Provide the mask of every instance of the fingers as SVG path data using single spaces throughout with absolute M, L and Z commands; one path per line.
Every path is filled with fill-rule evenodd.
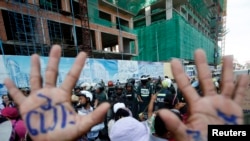
M 175 59 L 171 61 L 171 66 L 174 77 L 177 83 L 178 87 L 182 92 L 184 97 L 187 101 L 187 103 L 189 103 L 191 105 L 200 98 L 199 97 L 199 96 L 195 90 L 191 85 L 186 75 L 186 74 L 183 69 L 181 63 L 177 60 Z
M 196 49 L 195 56 L 195 63 L 197 68 L 198 74 L 199 82 L 201 85 L 201 86 L 204 96 L 207 95 L 214 95 L 216 94 L 215 87 L 213 83 L 211 72 L 208 66 L 206 56 L 204 51 L 200 49 L 198 49 L 197 51 Z
M 61 88 L 67 92 L 70 92 L 75 85 L 75 84 L 79 78 L 81 71 L 85 63 L 86 57 L 87 57 L 86 53 L 82 52 L 80 53 L 79 53 L 71 69 L 67 75 L 61 86 Z
M 5 78 L 5 82 L 4 82 L 11 96 L 15 102 L 16 104 L 21 105 L 21 103 L 25 100 L 25 96 L 23 94 L 15 85 L 8 77 L 6 80 Z
M 166 129 L 170 131 L 170 132 L 174 134 L 175 141 L 176 140 L 187 140 L 187 136 L 186 131 L 187 128 L 181 120 L 172 112 L 168 110 L 161 110 L 160 109 L 159 114 L 165 125 Z
M 55 87 L 56 85 L 57 78 L 58 72 L 58 66 L 61 55 L 61 47 L 58 45 L 53 45 L 50 52 L 49 59 L 45 74 L 45 87 Z
M 41 88 L 42 86 L 42 80 L 40 68 L 40 63 L 39 56 L 35 54 L 31 56 L 31 64 L 30 77 L 30 81 L 31 91 L 35 91 Z
M 222 75 L 222 79 L 221 83 L 222 85 L 222 94 L 227 97 L 231 98 L 233 94 L 234 88 L 234 83 L 233 66 L 233 56 L 225 56 L 223 59 Z
M 234 101 L 240 105 L 241 105 L 241 103 L 243 100 L 246 94 L 248 94 L 246 90 L 247 90 L 249 82 L 249 76 L 247 75 L 241 75 L 238 81 L 235 89 L 236 89 L 234 93 Z
M 110 104 L 105 102 L 106 103 L 103 103 L 96 108 L 93 112 L 85 116 L 82 116 L 82 118 L 85 118 L 81 120 L 80 124 L 83 124 L 81 125 L 80 126 L 80 131 L 85 133 L 93 126 L 97 124 L 102 122 L 104 119 L 106 114 L 110 107 Z

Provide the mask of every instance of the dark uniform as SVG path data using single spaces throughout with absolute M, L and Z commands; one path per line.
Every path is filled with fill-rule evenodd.
M 126 97 L 126 107 L 130 109 L 134 117 L 137 118 L 138 112 L 138 103 L 137 101 L 135 92 L 134 87 L 132 83 L 126 83 L 124 93 Z
M 152 88 L 148 82 L 148 80 L 147 76 L 142 76 L 141 79 L 141 84 L 138 86 L 137 91 L 138 96 L 142 99 L 143 102 L 139 102 L 139 113 L 143 112 L 144 114 L 147 110 L 147 108 L 151 98 L 151 96 L 153 92 Z
M 170 88 L 163 88 L 158 92 L 157 97 L 157 99 L 155 105 L 155 110 L 162 109 L 162 108 L 166 108 L 166 99 L 167 95 L 171 95 L 172 94 L 171 90 L 168 89 Z

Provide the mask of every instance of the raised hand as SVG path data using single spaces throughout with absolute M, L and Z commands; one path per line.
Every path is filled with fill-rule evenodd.
M 109 104 L 104 103 L 104 104 L 99 106 L 95 111 L 90 114 L 86 116 L 81 116 L 76 114 L 71 104 L 70 98 L 72 89 L 77 81 L 85 62 L 87 56 L 84 52 L 79 53 L 75 60 L 75 62 L 60 87 L 56 87 L 56 83 L 58 72 L 58 65 L 60 60 L 61 52 L 61 47 L 55 44 L 50 51 L 49 59 L 47 67 L 45 74 L 45 82 L 44 87 L 40 70 L 40 63 L 38 55 L 32 55 L 31 60 L 30 84 L 31 88 L 31 92 L 29 96 L 25 97 L 20 90 L 16 88 L 16 87 L 10 79 L 6 79 L 5 82 L 7 88 L 10 94 L 18 105 L 22 118 L 25 122 L 27 128 L 32 139 L 38 141 L 49 141 L 58 140 L 63 141 L 70 140 L 74 140 L 78 138 L 88 132 L 92 126 L 102 121 L 106 113 L 109 108 Z
M 241 106 L 240 108 L 240 103 L 244 97 L 249 81 L 247 76 L 241 76 L 237 82 L 237 84 L 234 84 L 233 69 L 233 56 L 227 56 L 223 58 L 222 81 L 222 89 L 221 94 L 217 94 L 212 80 L 211 73 L 208 67 L 205 53 L 199 48 L 195 53 L 195 62 L 197 67 L 198 73 L 199 82 L 201 85 L 203 93 L 203 97 L 199 96 L 188 80 L 180 62 L 178 60 L 174 60 L 171 62 L 172 70 L 173 74 L 178 86 L 182 92 L 186 100 L 189 105 L 189 111 L 190 115 L 188 119 L 186 124 L 182 123 L 177 117 L 170 112 L 166 110 L 160 111 L 160 115 L 164 121 L 166 127 L 174 134 L 176 141 L 196 141 L 207 140 L 208 130 L 208 125 L 219 124 L 230 124 L 234 125 L 239 124 L 243 124 L 243 114 Z

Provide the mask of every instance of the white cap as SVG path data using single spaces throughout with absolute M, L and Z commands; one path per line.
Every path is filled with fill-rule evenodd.
M 112 141 L 149 141 L 150 133 L 149 127 L 148 127 L 146 123 L 140 122 L 134 118 L 132 117 L 124 117 L 115 122 L 111 129 L 109 136 L 111 140 Z
M 119 103 L 119 102 L 115 104 L 114 103 L 113 110 L 115 114 L 120 108 L 126 108 L 125 104 L 123 103 Z
M 93 99 L 93 94 L 91 92 L 84 90 L 81 91 L 76 95 L 81 96 L 85 96 L 90 99 L 91 102 Z
M 85 90 L 89 90 L 91 88 L 91 84 L 86 82 L 83 83 L 79 86 L 84 88 L 85 86 Z

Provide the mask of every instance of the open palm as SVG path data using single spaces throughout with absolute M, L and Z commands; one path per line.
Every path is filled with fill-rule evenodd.
M 31 88 L 31 92 L 29 96 L 25 97 L 16 87 L 10 79 L 5 80 L 6 87 L 8 88 L 10 94 L 18 105 L 22 118 L 25 122 L 26 128 L 28 129 L 29 133 L 33 140 L 49 141 L 58 140 L 63 141 L 70 140 L 74 140 L 78 138 L 88 132 L 92 126 L 102 121 L 106 113 L 109 108 L 109 104 L 104 104 L 100 106 L 93 112 L 87 116 L 83 116 L 77 115 L 72 106 L 70 101 L 71 93 L 72 89 L 77 81 L 86 59 L 86 54 L 82 52 L 78 55 L 72 67 L 68 73 L 64 81 L 60 87 L 56 87 L 56 84 L 58 72 L 58 65 L 60 60 L 61 54 L 61 47 L 57 45 L 54 45 L 50 52 L 49 60 L 45 74 L 45 84 L 43 87 L 43 83 L 40 70 L 40 64 L 38 55 L 32 55 L 31 62 L 30 82 Z
M 174 115 L 170 112 L 166 110 L 161 110 L 160 115 L 163 119 L 167 128 L 173 133 L 177 141 L 196 141 L 207 140 L 208 132 L 208 125 L 229 124 L 235 125 L 238 124 L 243 124 L 243 113 L 240 104 L 245 94 L 248 84 L 248 77 L 244 76 L 240 77 L 236 84 L 234 84 L 233 69 L 233 60 L 232 56 L 228 56 L 223 58 L 222 83 L 222 90 L 221 94 L 218 94 L 215 89 L 215 87 L 212 80 L 211 73 L 207 64 L 206 57 L 205 53 L 200 49 L 195 52 L 195 62 L 197 67 L 198 73 L 199 82 L 202 88 L 203 96 L 199 96 L 195 89 L 191 86 L 189 81 L 185 74 L 179 61 L 175 60 L 171 62 L 173 74 L 178 86 L 182 92 L 189 106 L 189 117 L 186 124 L 182 122 Z

